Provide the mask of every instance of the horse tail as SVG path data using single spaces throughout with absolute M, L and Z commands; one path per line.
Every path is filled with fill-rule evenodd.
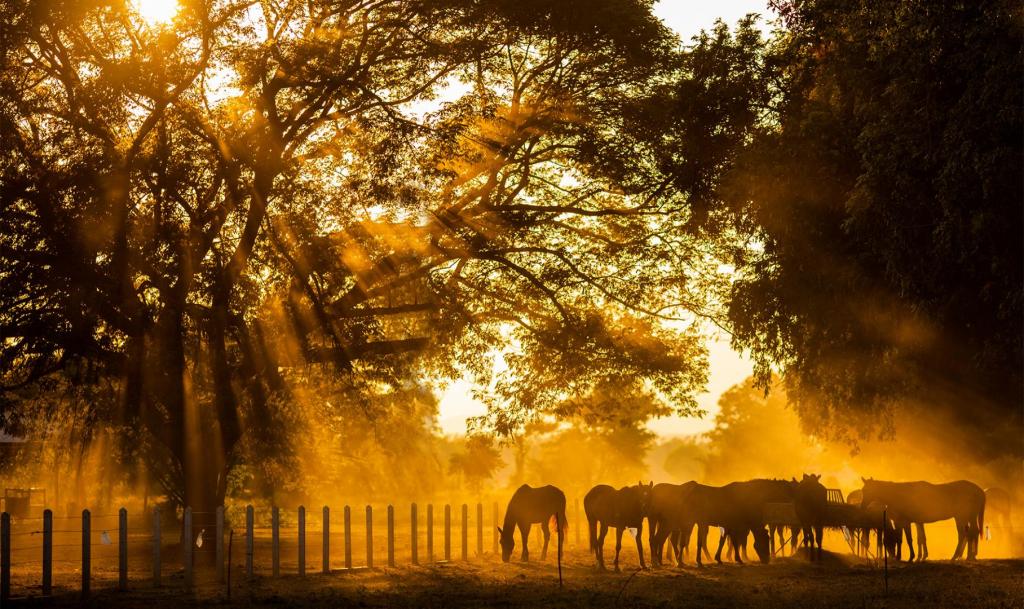
M 981 498 L 981 504 L 980 509 L 978 515 L 978 530 L 979 536 L 978 538 L 979 542 L 983 539 L 985 535 L 984 524 L 984 518 L 986 499 L 984 493 Z

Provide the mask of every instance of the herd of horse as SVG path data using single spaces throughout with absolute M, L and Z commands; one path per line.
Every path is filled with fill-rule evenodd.
M 795 553 L 799 535 L 813 559 L 821 559 L 824 529 L 841 529 L 856 552 L 870 553 L 870 533 L 875 532 L 876 551 L 901 560 L 903 536 L 907 539 L 910 561 L 915 559 L 911 526 L 915 527 L 918 535 L 917 560 L 928 558 L 924 524 L 951 519 L 955 520 L 958 542 L 952 559 L 977 558 L 979 542 L 983 536 L 986 501 L 1001 514 L 1008 514 L 1009 494 L 998 487 L 986 490 L 967 480 L 941 484 L 863 479 L 863 487 L 850 493 L 846 501 L 835 500 L 816 475 L 804 474 L 802 480 L 758 479 L 711 487 L 694 481 L 678 484 L 640 484 L 618 488 L 603 484 L 595 486 L 584 497 L 590 547 L 599 568 L 605 569 L 604 544 L 609 527 L 616 530 L 614 569 L 618 570 L 623 533 L 629 531 L 635 539 L 641 568 L 647 568 L 641 536 L 646 518 L 652 567 L 662 565 L 667 541 L 668 559 L 682 565 L 695 527 L 697 565 L 710 558 L 706 540 L 711 526 L 721 529 L 715 560 L 720 563 L 727 542 L 734 561 L 742 563 L 750 537 L 758 559 L 766 564 L 776 552 L 775 537 L 784 552 L 788 529 L 790 550 Z M 532 524 L 540 524 L 543 535 L 542 561 L 546 558 L 553 523 L 558 535 L 558 551 L 561 556 L 567 526 L 565 494 L 552 485 L 535 488 L 525 484 L 516 490 L 509 502 L 502 527 L 498 527 L 503 561 L 508 562 L 515 548 L 514 532 L 518 528 L 522 543 L 522 561 L 529 561 L 528 538 Z

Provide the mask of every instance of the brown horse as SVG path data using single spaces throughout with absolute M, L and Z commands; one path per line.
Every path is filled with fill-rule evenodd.
M 678 516 L 683 513 L 682 503 L 688 490 L 697 483 L 692 481 L 682 484 L 661 483 L 654 486 L 651 493 L 650 503 L 647 514 L 649 531 L 649 542 L 652 566 L 660 566 L 662 562 L 664 544 L 666 540 L 670 541 L 670 558 L 673 552 L 678 565 L 683 565 L 683 553 L 688 546 L 695 522 L 683 522 Z M 705 556 L 710 560 L 710 554 L 705 550 Z
M 909 528 L 910 523 L 931 523 L 952 518 L 956 521 L 958 543 L 952 559 L 956 560 L 961 557 L 966 545 L 968 561 L 977 558 L 978 541 L 984 528 L 985 493 L 977 484 L 963 480 L 938 485 L 927 482 L 894 482 L 864 479 L 863 500 L 868 503 L 876 501 L 886 505 L 893 513 L 897 530 L 903 530 L 907 534 L 912 560 L 913 551 Z
M 635 537 L 641 568 L 646 569 L 642 544 L 643 520 L 647 513 L 654 485 L 653 481 L 648 486 L 641 483 L 635 486 L 624 487 L 617 490 L 608 485 L 596 485 L 584 496 L 584 507 L 588 521 L 590 548 L 595 554 L 599 568 L 604 569 L 603 545 L 609 527 L 616 528 L 616 549 L 614 563 L 614 570 L 619 572 L 619 559 L 623 532 L 628 528 L 636 529 Z
M 822 554 L 823 533 L 828 521 L 827 489 L 820 482 L 820 475 L 804 474 L 800 482 L 794 482 L 794 505 L 797 516 L 803 526 L 805 545 L 810 544 L 812 558 L 820 558 Z
M 792 501 L 793 485 L 788 481 L 767 480 L 753 480 L 745 482 L 736 482 L 720 487 L 695 484 L 687 491 L 682 502 L 683 512 L 677 516 L 684 522 L 692 521 L 698 524 L 696 560 L 702 566 L 702 553 L 706 547 L 709 526 L 719 526 L 725 529 L 725 534 L 721 537 L 715 559 L 721 563 L 721 554 L 726 538 L 733 539 L 733 557 L 736 562 L 742 563 L 739 553 L 746 536 L 752 532 L 754 539 L 754 548 L 761 562 L 768 562 L 770 558 L 768 534 L 764 524 L 764 508 L 767 503 Z
M 514 548 L 514 528 L 519 529 L 523 545 L 521 559 L 525 562 L 529 560 L 528 541 L 531 525 L 535 523 L 541 523 L 544 539 L 541 560 L 545 560 L 550 537 L 549 523 L 553 516 L 557 521 L 558 555 L 562 556 L 564 533 L 569 529 L 565 514 L 566 500 L 564 493 L 556 487 L 550 485 L 534 488 L 524 484 L 515 491 L 507 506 L 503 526 L 497 528 L 499 533 L 503 561 L 508 563 Z

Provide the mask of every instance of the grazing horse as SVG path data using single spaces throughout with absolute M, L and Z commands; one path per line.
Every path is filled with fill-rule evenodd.
M 733 557 L 736 562 L 742 563 L 739 552 L 746 535 L 753 533 L 755 550 L 761 562 L 768 562 L 770 558 L 768 534 L 764 524 L 764 508 L 767 503 L 791 501 L 792 495 L 792 482 L 768 480 L 753 480 L 745 482 L 736 482 L 720 487 L 695 484 L 687 491 L 682 504 L 683 510 L 679 517 L 683 522 L 693 521 L 698 524 L 696 559 L 698 565 L 702 565 L 701 556 L 706 547 L 709 526 L 719 526 L 724 528 L 726 533 L 720 540 L 715 558 L 719 563 L 726 537 L 733 540 Z
M 961 557 L 966 545 L 968 561 L 976 559 L 978 540 L 984 528 L 985 492 L 974 483 L 962 480 L 943 484 L 934 484 L 922 481 L 914 482 L 894 482 L 864 479 L 863 500 L 868 503 L 877 501 L 887 506 L 892 513 L 897 530 L 904 530 L 907 535 L 912 559 L 913 551 L 909 523 L 931 523 L 952 518 L 957 522 L 958 544 L 952 559 L 956 560 Z
M 662 562 L 664 542 L 670 540 L 670 556 L 674 552 L 677 564 L 681 566 L 683 562 L 683 553 L 689 545 L 689 540 L 695 525 L 694 521 L 684 522 L 678 517 L 683 511 L 682 503 L 688 490 L 697 482 L 688 482 L 683 484 L 660 483 L 653 487 L 647 515 L 649 531 L 649 543 L 652 566 L 660 566 Z M 705 556 L 710 560 L 710 554 L 705 550 Z
M 508 563 L 514 548 L 514 529 L 519 529 L 523 545 L 521 559 L 525 562 L 529 560 L 528 541 L 531 525 L 535 523 L 541 523 L 544 539 L 541 560 L 545 560 L 550 537 L 549 523 L 553 516 L 557 521 L 558 555 L 562 555 L 564 533 L 569 529 L 565 514 L 566 500 L 564 493 L 556 487 L 550 485 L 534 488 L 524 484 L 517 489 L 510 500 L 506 510 L 503 526 L 498 528 L 503 561 Z
M 596 485 L 584 496 L 584 507 L 588 522 L 590 549 L 595 553 L 598 565 L 601 569 L 605 568 L 603 552 L 604 541 L 609 527 L 616 528 L 616 549 L 614 563 L 614 570 L 619 572 L 619 559 L 623 532 L 628 528 L 636 529 L 635 537 L 641 568 L 646 569 L 642 544 L 643 520 L 647 513 L 654 485 L 653 481 L 648 485 L 641 484 L 615 489 L 608 485 Z

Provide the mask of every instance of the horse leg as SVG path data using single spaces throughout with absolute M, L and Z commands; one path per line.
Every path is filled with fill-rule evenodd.
M 697 546 L 695 554 L 697 566 L 702 566 L 702 551 L 706 552 L 705 546 L 707 542 L 705 537 L 706 529 L 705 525 L 698 525 L 697 536 Z
M 659 548 L 657 544 L 657 537 L 658 521 L 649 516 L 648 519 L 648 539 L 650 551 L 651 566 L 654 568 L 661 565 L 662 553 L 662 548 Z
M 719 542 L 717 551 L 715 555 L 715 561 L 720 564 L 722 563 L 721 556 L 723 548 L 726 542 L 728 537 L 727 533 L 722 533 L 719 538 Z M 720 528 L 720 533 L 722 530 Z
M 648 565 L 643 560 L 643 519 L 637 526 L 637 554 L 640 558 L 640 568 L 646 570 Z M 651 562 L 653 562 L 654 558 L 651 558 Z
M 958 541 L 952 560 L 958 560 L 961 558 L 967 539 L 967 523 L 959 518 L 955 519 L 958 537 Z
M 823 540 L 824 530 L 823 526 L 816 526 L 815 529 L 815 533 L 817 548 L 817 559 L 820 561 L 823 555 Z
M 616 532 L 616 543 L 614 565 L 614 572 L 620 572 L 619 561 L 620 554 L 622 543 L 621 545 L 622 536 L 624 532 L 625 526 L 618 526 L 615 528 Z
M 550 534 L 549 525 L 547 519 L 542 523 L 543 545 L 542 550 L 541 561 L 545 561 L 549 543 L 550 539 Z
M 918 540 L 918 561 L 924 561 L 927 559 L 927 543 L 924 523 L 919 523 L 916 525 Z
M 600 531 L 597 542 L 596 552 L 599 568 L 603 570 L 606 568 L 603 557 L 604 542 L 608 531 L 608 526 L 602 521 L 600 524 Z
M 908 562 L 913 562 L 915 559 L 915 554 L 913 537 L 911 527 L 911 523 L 908 521 L 902 524 L 903 532 L 905 536 L 909 556 L 908 557 Z
M 528 541 L 531 527 L 530 523 L 521 523 L 517 525 L 521 535 L 523 549 L 522 547 L 521 559 L 524 563 L 529 561 Z

